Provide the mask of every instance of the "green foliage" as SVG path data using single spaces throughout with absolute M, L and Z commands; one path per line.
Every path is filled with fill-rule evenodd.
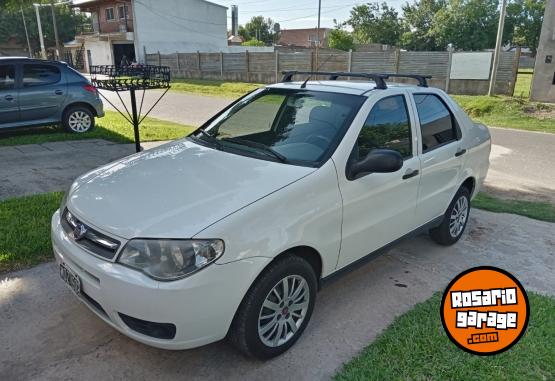
M 421 0 L 420 2 L 416 1 L 412 4 L 407 3 L 402 7 L 403 11 L 405 30 L 400 40 L 400 44 L 403 48 L 411 50 L 445 50 L 446 46 L 440 46 L 440 42 L 436 41 L 436 37 L 432 32 L 432 28 L 434 24 L 434 19 L 437 13 L 446 6 L 447 0 Z
M 345 365 L 335 377 L 335 381 L 344 380 L 428 380 L 551 380 L 555 378 L 555 347 L 552 343 L 555 336 L 555 300 L 551 297 L 528 292 L 531 314 L 527 331 L 518 343 L 509 350 L 498 355 L 485 357 L 472 355 L 461 350 L 449 340 L 442 327 L 439 314 L 441 298 L 439 293 L 423 303 L 416 305 L 412 310 L 398 318 L 371 344 L 357 357 Z
M 330 31 L 328 37 L 328 43 L 330 48 L 339 50 L 348 51 L 354 48 L 354 39 L 352 34 L 342 29 L 337 28 Z
M 530 48 L 535 56 L 539 41 L 544 13 L 545 11 L 545 0 L 513 0 L 507 7 L 507 14 L 506 29 L 509 31 L 505 33 L 514 46 L 520 46 Z
M 274 21 L 269 18 L 266 19 L 262 16 L 253 16 L 251 20 L 244 25 L 239 27 L 238 34 L 242 37 L 244 41 L 257 40 L 269 45 L 273 43 L 277 36 L 273 29 L 274 27 Z
M 251 39 L 251 40 L 243 42 L 241 45 L 243 46 L 247 46 L 262 47 L 266 45 L 264 42 L 256 39 Z
M 60 205 L 62 194 L 57 192 L 33 196 L 9 199 L 0 202 L 0 273 L 25 268 L 53 258 L 50 237 L 50 220 L 53 214 Z
M 473 200 L 472 205 L 477 208 L 497 213 L 507 213 L 516 214 L 543 221 L 551 222 L 555 222 L 555 206 L 548 202 L 541 202 L 500 199 L 484 193 L 481 193 Z
M 352 27 L 354 35 L 358 43 L 376 43 L 393 45 L 397 45 L 403 32 L 403 25 L 397 11 L 393 8 L 389 6 L 384 2 L 380 4 L 376 2 L 356 6 L 351 10 L 351 14 L 345 24 Z
M 8 1 L 4 7 L 0 7 L 0 41 L 5 41 L 15 36 L 17 42 L 23 46 L 27 46 L 24 27 L 22 19 L 21 9 L 23 9 L 24 16 L 27 26 L 31 47 L 34 53 L 40 51 L 40 45 L 35 10 L 31 3 L 22 2 L 22 8 L 19 8 L 20 2 Z M 88 21 L 87 15 L 77 13 L 66 5 L 56 5 L 54 8 L 55 11 L 60 43 L 73 40 L 79 27 Z M 51 7 L 40 7 L 39 11 L 45 44 L 46 48 L 55 46 L 55 38 L 53 28 Z M 42 3 L 48 3 L 46 0 Z

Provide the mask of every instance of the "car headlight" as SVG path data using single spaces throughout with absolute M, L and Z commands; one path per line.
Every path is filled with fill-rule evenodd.
M 205 267 L 219 258 L 224 253 L 224 242 L 218 239 L 208 240 L 177 240 L 155 239 L 133 239 L 127 243 L 117 261 L 122 264 L 141 271 L 148 276 L 156 280 L 167 281 L 175 280 L 183 278 Z

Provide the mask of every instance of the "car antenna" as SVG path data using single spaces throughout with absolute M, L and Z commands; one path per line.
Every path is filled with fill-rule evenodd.
M 320 64 L 316 70 L 316 73 L 318 73 L 321 67 L 331 59 L 331 58 L 336 55 L 332 53 L 329 56 L 325 61 Z M 313 77 L 311 76 L 315 73 L 311 73 L 306 79 L 303 83 L 300 88 L 302 89 L 306 88 L 307 84 L 307 82 Z

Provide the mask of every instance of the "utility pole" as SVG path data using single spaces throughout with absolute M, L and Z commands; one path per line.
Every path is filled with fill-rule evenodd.
M 40 43 L 41 49 L 41 55 L 43 59 L 47 59 L 43 36 L 41 23 L 40 19 L 39 8 L 40 4 L 32 4 L 35 8 L 36 13 L 37 23 L 39 34 Z
M 320 37 L 321 17 L 321 0 L 319 0 L 318 11 L 317 31 L 316 50 L 316 60 L 315 58 L 316 64 L 315 62 L 316 71 L 318 71 L 319 65 L 319 53 Z
M 490 80 L 488 95 L 492 97 L 495 93 L 495 87 L 498 69 L 502 47 L 502 40 L 503 36 L 505 19 L 506 15 L 507 0 L 503 0 L 500 14 L 498 30 L 495 50 L 494 55 L 494 60 L 492 72 Z
M 32 58 L 32 51 L 29 38 L 26 22 L 22 6 L 20 6 L 21 15 L 22 15 L 23 24 L 26 36 L 26 38 L 28 49 L 29 58 Z
M 55 39 L 56 49 L 56 59 L 59 60 L 61 51 L 60 46 L 58 33 L 57 26 L 55 11 L 54 6 L 54 2 L 55 1 L 51 0 L 50 3 L 51 10 L 53 22 L 53 27 Z

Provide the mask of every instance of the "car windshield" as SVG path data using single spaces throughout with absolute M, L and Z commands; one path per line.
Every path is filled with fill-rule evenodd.
M 333 152 L 366 98 L 356 95 L 300 90 L 288 90 L 267 88 L 256 92 L 242 99 L 195 133 L 191 137 L 197 141 L 215 148 L 239 154 L 296 165 L 311 166 L 320 166 Z

